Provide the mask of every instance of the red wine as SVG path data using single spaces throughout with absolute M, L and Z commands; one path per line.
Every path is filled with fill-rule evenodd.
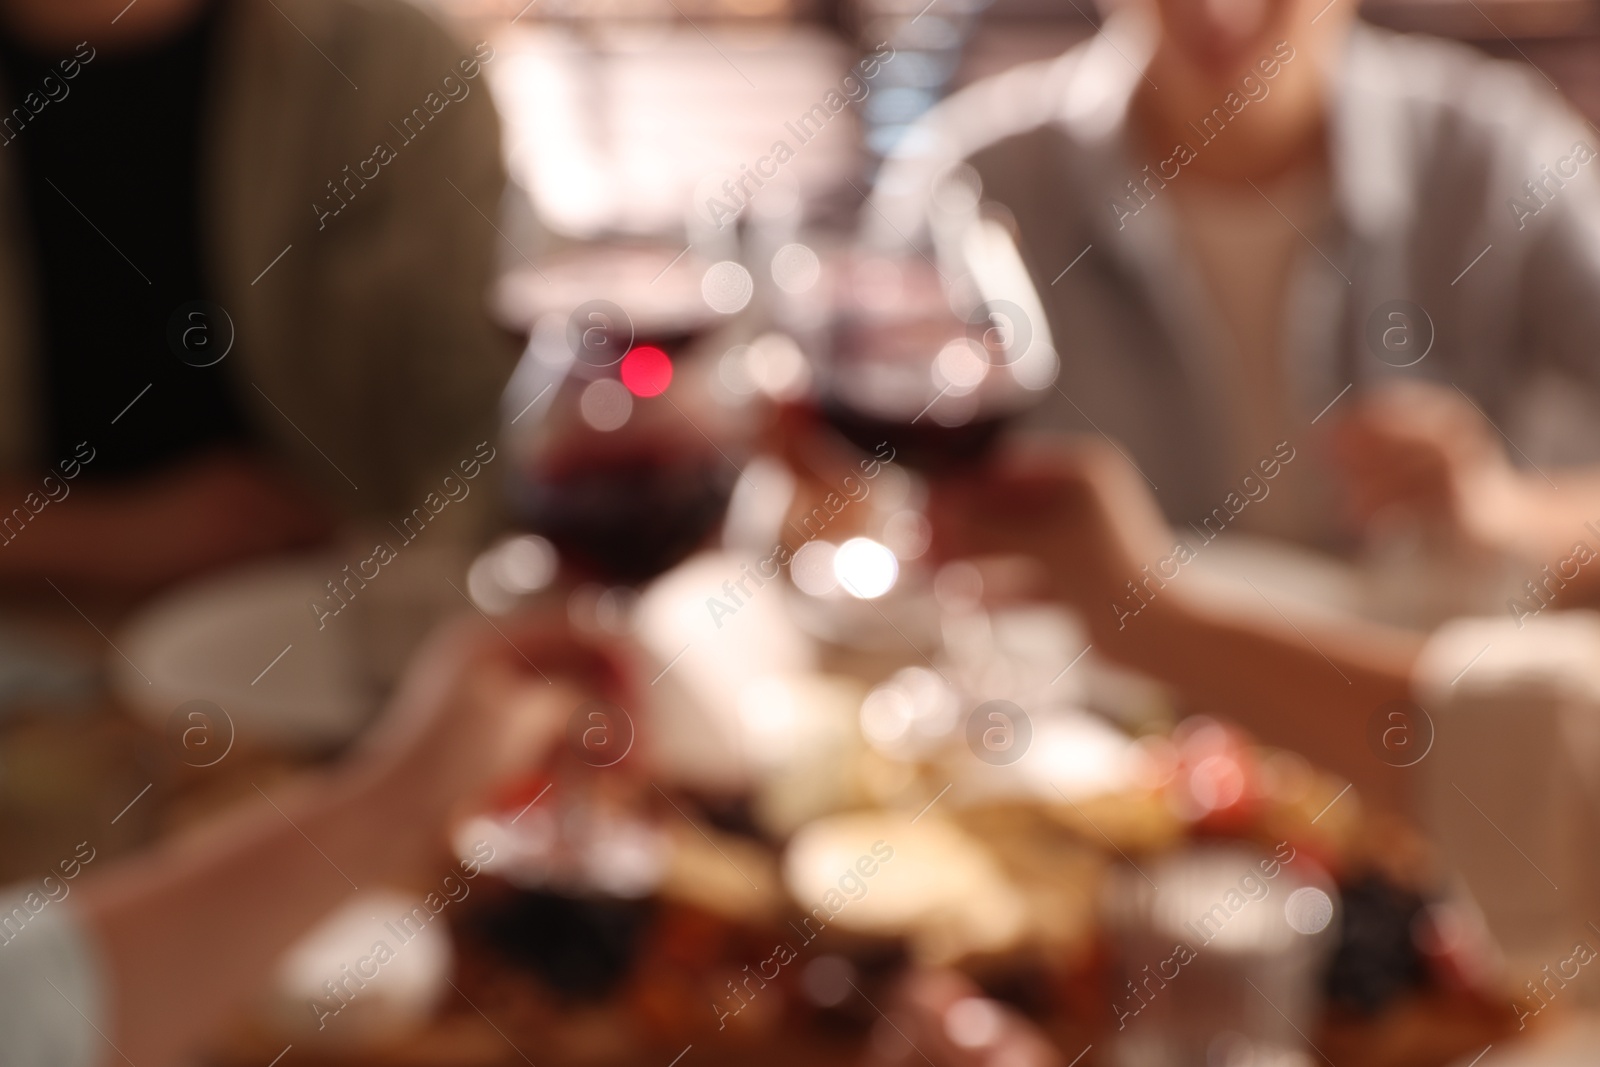
M 545 889 L 521 890 L 502 883 L 489 904 L 481 902 L 468 929 L 505 962 L 538 975 L 563 998 L 586 1002 L 600 1001 L 614 993 L 632 971 L 659 908 L 653 898 L 629 899 L 599 896 L 576 896 Z
M 653 578 L 680 562 L 703 544 L 725 513 L 737 473 L 723 457 L 693 452 L 636 452 L 575 456 L 532 472 L 511 490 L 513 512 L 528 528 L 553 542 L 565 563 L 606 583 L 635 584 Z
M 878 453 L 884 443 L 894 450 L 894 461 L 929 474 L 945 473 L 980 462 L 997 440 L 1009 413 L 980 414 L 969 421 L 950 426 L 942 425 L 926 414 L 912 423 L 861 411 L 836 398 L 827 398 L 820 404 L 820 413 L 825 421 L 856 446 L 870 453 Z

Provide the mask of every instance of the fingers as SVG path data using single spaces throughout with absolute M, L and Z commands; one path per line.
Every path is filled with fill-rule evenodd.
M 1035 542 L 1041 532 L 1061 525 L 1062 502 L 1037 494 L 1034 499 L 1024 499 L 1022 492 L 1007 494 L 1003 488 L 966 491 L 953 487 L 951 491 L 931 493 L 927 508 L 932 534 L 930 549 L 934 558 L 941 561 L 1016 554 L 1029 554 L 1038 547 Z
M 488 681 L 478 695 L 479 707 L 491 717 L 491 744 L 481 771 L 490 793 L 501 783 L 520 779 L 535 770 L 561 738 L 573 709 L 580 707 L 591 693 L 563 678 L 551 685 L 528 681 L 526 677 L 501 674 Z
M 453 812 L 475 808 L 501 785 L 538 767 L 562 733 L 574 709 L 594 696 L 615 692 L 622 684 L 621 667 L 610 656 L 571 635 L 563 618 L 536 615 L 487 620 L 481 617 L 460 618 L 442 626 L 413 658 L 384 717 L 362 740 L 355 762 L 360 780 L 373 781 L 397 808 L 409 812 L 419 828 L 432 827 L 440 833 Z
M 617 653 L 572 631 L 564 611 L 523 612 L 490 620 L 478 615 L 462 615 L 440 626 L 419 651 L 416 660 L 453 673 L 496 667 L 532 682 L 550 685 L 568 678 L 601 692 L 615 694 L 625 686 L 626 672 Z
M 1049 486 L 1060 518 L 1092 536 L 1106 549 L 1116 549 L 1141 558 L 1170 549 L 1171 539 L 1169 526 L 1146 478 L 1127 455 L 1108 440 L 1098 437 L 1059 439 L 1041 438 L 1020 440 L 1004 460 L 1024 485 Z
M 1102 439 L 1021 439 L 999 452 L 984 467 L 935 488 L 929 509 L 936 556 L 946 559 L 1008 554 L 1031 557 L 1042 564 L 1054 593 L 1072 602 L 1101 601 L 1107 588 L 1117 586 L 1143 563 L 1170 553 L 1174 537 L 1144 478 L 1125 455 Z
M 1427 514 L 1446 515 L 1453 506 L 1456 487 L 1454 474 L 1448 458 L 1439 450 L 1426 444 L 1411 442 L 1370 445 L 1364 452 L 1341 457 L 1341 471 L 1353 516 L 1364 523 L 1386 507 L 1402 505 Z
M 582 701 L 574 693 L 618 696 L 626 682 L 622 665 L 612 654 L 574 636 L 562 616 L 530 614 L 489 621 L 479 616 L 461 616 L 439 627 L 410 661 L 384 722 L 365 740 L 368 754 L 377 758 L 425 758 L 428 745 L 493 749 L 508 708 L 537 706 L 530 694 L 544 692 L 540 700 L 556 700 L 569 710 Z
M 1407 445 L 1426 445 L 1463 460 L 1495 455 L 1500 451 L 1496 436 L 1482 412 L 1455 389 L 1424 382 L 1400 382 L 1381 388 L 1355 402 L 1331 427 L 1335 448 L 1370 451 Z
M 1023 441 L 1004 447 L 982 466 L 934 485 L 930 510 L 937 531 L 943 517 L 947 532 L 958 532 L 981 547 L 998 547 L 1018 532 L 1017 525 L 1044 520 L 1058 513 L 1076 511 L 1093 502 L 1095 495 L 1095 470 L 1100 462 L 1088 452 L 1063 442 Z

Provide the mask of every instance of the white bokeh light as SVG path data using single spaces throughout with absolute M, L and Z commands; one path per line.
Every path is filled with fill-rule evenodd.
M 777 678 L 759 678 L 742 686 L 738 699 L 738 708 L 745 740 L 753 756 L 762 763 L 771 766 L 781 764 L 785 757 L 793 754 L 796 731 L 802 715 L 798 697 L 792 686 Z
M 909 560 L 921 557 L 931 545 L 932 530 L 930 522 L 919 510 L 903 509 L 894 513 L 885 523 L 883 533 L 884 541 L 900 560 Z
M 1334 910 L 1333 902 L 1327 893 L 1317 887 L 1303 887 L 1292 891 L 1285 903 L 1285 916 L 1290 925 L 1300 933 L 1308 935 L 1318 933 L 1327 928 L 1332 921 Z
M 898 562 L 893 552 L 886 546 L 868 538 L 852 538 L 839 547 L 833 558 L 833 571 L 841 586 L 850 594 L 861 599 L 873 599 L 883 595 L 895 586 L 898 575 Z
M 718 376 L 721 384 L 736 396 L 743 397 L 754 394 L 759 387 L 751 372 L 750 348 L 745 345 L 737 345 L 728 349 L 718 362 Z
M 972 389 L 982 382 L 988 372 L 989 365 L 975 350 L 976 346 L 969 340 L 963 337 L 952 341 L 944 346 L 936 357 L 935 366 L 937 377 L 956 389 Z
M 753 278 L 745 267 L 735 261 L 725 260 L 712 265 L 702 278 L 701 291 L 703 299 L 713 310 L 723 314 L 731 314 L 741 310 L 749 304 L 754 291 Z
M 580 399 L 580 413 L 585 422 L 593 429 L 603 432 L 613 431 L 625 425 L 631 415 L 633 404 L 632 397 L 627 388 L 619 381 L 609 378 L 603 378 L 590 383 L 584 390 Z
M 915 709 L 909 696 L 899 689 L 892 687 L 881 687 L 874 690 L 864 699 L 860 711 L 860 727 L 863 734 L 872 745 L 879 747 L 893 746 L 908 734 L 914 717 Z
M 1000 1037 L 1003 1030 L 1004 1016 L 995 1002 L 986 998 L 974 997 L 965 997 L 952 1004 L 945 1010 L 943 1022 L 946 1036 L 959 1047 L 965 1049 L 981 1049 L 994 1044 Z
M 805 244 L 791 243 L 780 248 L 773 257 L 771 269 L 774 282 L 786 292 L 797 294 L 811 289 L 820 278 L 821 268 L 819 256 Z
M 894 755 L 902 756 L 919 751 L 926 751 L 943 743 L 957 723 L 960 712 L 959 700 L 954 690 L 935 673 L 924 668 L 910 667 L 896 672 L 889 680 L 869 692 L 862 702 L 859 713 L 860 728 L 865 739 L 876 749 Z
M 829 542 L 817 540 L 806 543 L 794 555 L 790 564 L 791 579 L 798 590 L 813 596 L 824 596 L 838 587 L 839 581 L 833 570 L 837 547 Z
M 544 588 L 554 578 L 558 564 L 556 551 L 549 541 L 536 535 L 517 535 L 501 541 L 479 555 L 467 573 L 468 593 L 475 604 L 484 611 L 494 614 L 507 613 L 517 605 L 519 598 Z
M 505 586 L 519 593 L 531 593 L 543 588 L 554 578 L 557 568 L 557 553 L 549 541 L 536 535 L 523 535 L 514 537 L 497 547 L 494 558 L 496 573 Z
M 769 332 L 756 338 L 746 350 L 747 372 L 758 388 L 770 397 L 780 400 L 792 399 L 802 394 L 810 383 L 810 367 L 804 355 L 793 339 L 783 333 Z

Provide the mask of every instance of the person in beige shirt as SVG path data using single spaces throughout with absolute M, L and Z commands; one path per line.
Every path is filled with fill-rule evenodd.
M 1599 591 L 1595 416 L 1600 410 L 1600 202 L 1594 134 L 1535 72 L 1455 45 L 1361 26 L 1351 0 L 1122 0 L 1096 36 L 1061 57 L 983 82 L 941 104 L 884 169 L 874 199 L 890 237 L 911 233 L 941 209 L 931 192 L 942 173 L 964 162 L 980 179 L 991 213 L 1009 222 L 1060 360 L 1060 376 L 1036 415 L 1039 436 L 931 489 L 935 558 L 1011 557 L 1009 567 L 985 569 L 986 592 L 1020 590 L 1077 608 L 1094 653 L 1170 686 L 1184 712 L 1219 716 L 1349 779 L 1351 801 L 1414 819 L 1479 907 L 1506 960 L 1507 997 L 1532 1034 L 1600 1002 L 1600 984 L 1572 975 L 1575 944 L 1596 944 L 1600 873 L 1592 847 L 1600 816 L 1600 617 L 1581 611 L 1502 610 L 1503 599 L 1424 634 L 1266 599 L 1233 603 L 1181 572 L 1209 540 L 1240 528 L 1339 549 L 1400 506 L 1448 537 L 1532 559 L 1525 573 L 1565 607 Z M 1593 1063 L 1600 1029 L 1590 1022 L 1543 1047 L 1503 1040 L 1462 1060 L 1481 1065 Z
M 963 161 L 977 174 L 990 210 L 1008 218 L 1060 358 L 1060 375 L 1035 416 L 1039 428 L 1104 434 L 1124 452 L 1175 524 L 1198 546 L 1221 526 L 1287 538 L 1316 548 L 1350 551 L 1398 508 L 1417 518 L 1435 538 L 1517 556 L 1532 570 L 1566 559 L 1600 509 L 1594 464 L 1600 461 L 1600 359 L 1594 348 L 1600 279 L 1600 203 L 1595 134 L 1535 69 L 1489 58 L 1463 45 L 1362 25 L 1350 0 L 1118 0 L 1096 35 L 1054 60 L 1019 67 L 954 94 L 903 139 L 879 177 L 868 224 L 912 236 L 930 215 L 937 176 Z M 1280 448 L 1296 457 L 1269 486 L 1257 469 Z M 1563 604 L 1600 588 L 1590 567 L 1561 592 Z
M 0 581 L 34 577 L 108 587 L 150 588 L 223 563 L 320 539 L 337 518 L 395 519 L 423 506 L 444 478 L 494 436 L 497 401 L 516 353 L 486 314 L 504 178 L 485 68 L 495 60 L 491 44 L 457 41 L 424 12 L 398 0 L 107 0 L 68 5 L 9 0 L 0 12 L 0 340 Z

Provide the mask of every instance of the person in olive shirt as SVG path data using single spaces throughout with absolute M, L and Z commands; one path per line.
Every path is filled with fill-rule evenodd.
M 460 43 L 408 4 L 293 0 L 110 0 L 68 5 L 10 0 L 0 5 L 0 511 L 0 581 L 40 577 L 112 587 L 147 589 L 232 560 L 318 541 L 341 516 L 391 517 L 421 503 L 434 482 L 493 433 L 496 402 L 515 355 L 484 312 L 497 235 L 492 223 L 504 185 L 495 113 L 482 74 L 493 47 Z

